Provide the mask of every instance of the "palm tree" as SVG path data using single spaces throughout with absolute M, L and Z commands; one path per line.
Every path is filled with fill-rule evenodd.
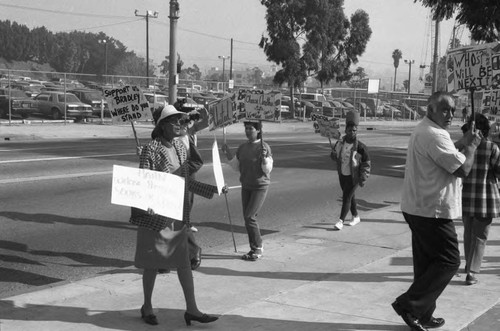
M 395 72 L 394 77 L 394 84 L 393 91 L 395 91 L 396 85 L 396 79 L 397 69 L 399 65 L 399 62 L 402 57 L 402 53 L 401 50 L 397 49 L 395 49 L 392 54 L 392 57 L 394 61 Z

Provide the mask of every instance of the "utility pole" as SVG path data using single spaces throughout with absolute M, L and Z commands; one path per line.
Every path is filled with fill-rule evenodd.
M 409 71 L 408 88 L 408 95 L 410 95 L 411 91 L 410 92 L 411 76 L 411 68 L 412 64 L 416 61 L 413 60 L 405 59 L 404 62 L 409 65 Z
M 434 47 L 433 62 L 432 71 L 433 75 L 432 90 L 433 93 L 437 91 L 438 74 L 439 50 L 439 29 L 440 21 L 436 19 L 435 24 L 435 42 Z M 454 38 L 452 42 L 454 43 Z
M 229 79 L 231 80 L 233 79 L 232 74 L 233 55 L 233 38 L 231 38 L 231 42 L 230 57 L 230 68 Z
M 149 17 L 153 18 L 157 18 L 159 13 L 156 11 L 148 10 L 146 11 L 146 15 L 140 15 L 138 14 L 138 10 L 135 10 L 135 16 L 141 17 L 145 17 L 146 21 L 146 85 L 148 89 L 149 87 Z
M 173 105 L 177 100 L 177 87 L 178 81 L 177 68 L 176 45 L 177 25 L 177 21 L 179 18 L 179 13 L 180 9 L 179 4 L 177 0 L 170 0 L 170 11 L 169 15 L 170 23 L 170 29 L 169 70 L 169 103 Z

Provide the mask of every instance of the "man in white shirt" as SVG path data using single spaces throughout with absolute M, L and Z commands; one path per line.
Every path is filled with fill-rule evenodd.
M 408 148 L 401 207 L 405 219 L 411 229 L 414 272 L 414 281 L 408 290 L 397 298 L 392 305 L 394 309 L 413 330 L 423 330 L 440 327 L 445 323 L 444 319 L 432 317 L 436 306 L 436 301 L 457 271 L 460 263 L 457 234 L 452 220 L 461 217 L 461 192 L 458 177 L 465 177 L 470 172 L 474 159 L 474 153 L 481 140 L 482 134 L 478 131 L 470 130 L 465 134 L 461 143 L 465 146 L 461 153 L 457 150 L 447 130 L 451 124 L 455 110 L 455 103 L 452 95 L 446 92 L 436 92 L 429 99 L 426 116 L 416 127 L 410 138 Z

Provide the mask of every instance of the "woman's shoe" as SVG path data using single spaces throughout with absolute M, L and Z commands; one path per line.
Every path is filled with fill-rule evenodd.
M 473 285 L 478 283 L 478 279 L 476 277 L 469 273 L 470 274 L 467 274 L 465 283 L 467 284 L 465 285 Z
M 194 270 L 198 268 L 201 264 L 201 248 L 198 248 L 198 249 L 195 255 L 191 260 L 191 269 Z
M 157 325 L 159 324 L 156 316 L 153 314 L 146 315 L 144 311 L 144 306 L 142 306 L 140 311 L 141 313 L 141 317 L 145 323 L 152 325 Z
M 191 314 L 187 312 L 185 312 L 184 317 L 187 327 L 191 325 L 191 321 L 196 321 L 200 323 L 210 323 L 215 321 L 218 320 L 218 317 L 205 314 L 203 314 L 200 316 L 199 317 Z

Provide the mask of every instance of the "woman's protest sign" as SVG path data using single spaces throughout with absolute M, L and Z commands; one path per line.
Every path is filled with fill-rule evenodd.
M 184 193 L 185 185 L 184 178 L 172 174 L 145 169 L 135 168 L 114 165 L 113 169 L 112 188 L 111 203 L 119 205 L 134 207 L 144 210 L 152 209 L 157 214 L 179 220 L 182 220 L 183 215 Z
M 143 121 L 148 119 L 152 120 L 152 115 L 149 104 L 138 86 L 124 86 L 119 88 L 105 89 L 103 90 L 104 96 L 108 103 L 113 123 L 120 124 L 136 121 Z
M 234 112 L 235 110 L 234 103 L 231 97 L 226 97 L 216 102 L 210 103 L 208 106 L 208 122 L 209 132 L 216 129 L 233 123 L 234 119 Z

